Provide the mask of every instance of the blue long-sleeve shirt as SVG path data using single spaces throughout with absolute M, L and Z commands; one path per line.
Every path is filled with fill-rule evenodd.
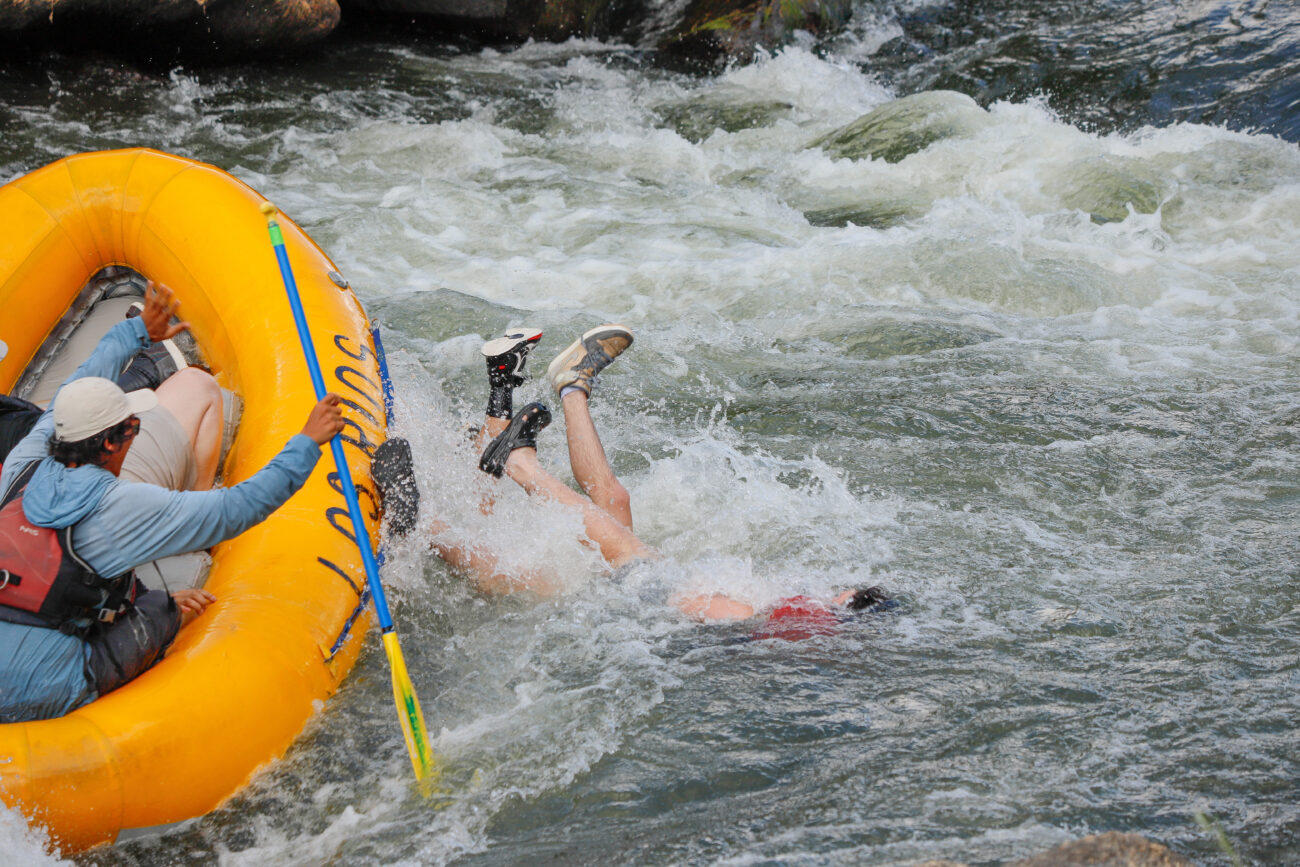
M 34 525 L 57 528 L 73 525 L 72 542 L 79 555 L 98 573 L 108 578 L 160 557 L 207 548 L 238 535 L 267 517 L 305 483 L 320 456 L 320 447 L 306 435 L 296 434 L 262 470 L 236 486 L 208 491 L 172 491 L 149 484 L 124 481 L 98 466 L 66 467 L 48 457 L 47 442 L 54 429 L 52 413 L 48 409 L 6 458 L 0 478 L 0 492 L 33 461 L 41 462 L 24 492 L 24 514 Z M 0 621 L 0 722 L 59 716 L 97 697 L 84 675 L 85 643 L 56 631 Z M 138 350 L 151 344 L 142 320 L 133 317 L 113 326 L 82 365 L 63 384 L 88 375 L 115 379 Z

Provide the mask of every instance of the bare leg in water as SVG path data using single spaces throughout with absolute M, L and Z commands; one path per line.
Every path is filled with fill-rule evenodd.
M 526 446 L 511 450 L 505 464 L 505 474 L 531 495 L 538 495 L 578 510 L 582 516 L 587 538 L 598 549 L 611 568 L 617 568 L 638 559 L 647 559 L 658 556 L 631 532 L 625 491 L 623 516 L 619 517 L 597 506 L 588 497 L 576 492 L 545 470 L 538 461 L 535 448 Z M 528 589 L 546 596 L 558 589 L 556 581 L 537 569 L 510 572 L 501 568 L 499 558 L 481 546 L 452 545 L 435 542 L 435 547 L 444 560 L 471 575 L 477 586 L 488 592 L 500 593 Z M 485 421 L 485 430 L 493 439 L 505 431 L 509 423 L 504 419 L 488 416 Z M 434 532 L 439 534 L 448 528 L 444 522 L 436 522 Z M 606 465 L 608 478 L 622 491 L 622 487 Z M 603 449 L 599 454 L 604 461 Z
M 615 519 L 629 531 L 633 528 L 632 514 L 629 494 L 615 475 L 609 463 L 589 411 L 589 394 L 575 388 L 568 390 L 561 400 L 566 422 L 566 435 L 571 469 L 575 478 L 593 504 Z
M 580 511 L 585 531 L 583 542 L 597 548 L 611 569 L 658 555 L 633 534 L 629 496 L 612 471 L 586 406 L 593 371 L 588 370 L 587 386 L 563 398 L 570 457 L 574 475 L 587 495 L 579 494 L 540 466 L 532 440 L 539 426 L 506 435 L 514 438 L 503 447 L 502 464 L 494 474 L 505 474 L 531 495 L 542 496 Z M 542 335 L 539 330 L 519 328 L 483 345 L 491 390 L 480 442 L 505 435 L 515 419 L 513 411 L 513 388 L 522 384 L 525 359 Z M 510 569 L 502 567 L 500 558 L 484 546 L 435 542 L 434 547 L 445 561 L 468 574 L 482 591 L 498 593 L 528 590 L 546 595 L 558 591 L 558 582 L 541 569 Z M 445 522 L 436 521 L 431 529 L 436 537 L 450 528 Z M 490 497 L 480 506 L 486 512 L 491 510 Z M 613 352 L 614 356 L 632 340 L 628 332 L 626 342 Z M 539 411 L 532 404 L 519 414 Z
M 630 497 L 610 466 L 587 404 L 596 374 L 632 343 L 631 333 L 620 326 L 603 326 L 585 334 L 552 362 L 547 375 L 559 395 L 565 416 L 571 470 L 585 494 L 578 493 L 545 470 L 537 460 L 535 434 L 549 422 L 549 413 L 541 404 L 531 404 L 513 415 L 511 391 L 520 381 L 525 358 L 542 333 L 526 328 L 485 344 L 491 390 L 482 439 L 491 438 L 479 467 L 494 475 L 506 475 L 526 491 L 580 511 L 587 537 L 581 541 L 597 548 L 611 569 L 660 556 L 633 533 Z M 448 564 L 468 574 L 481 590 L 497 594 L 526 590 L 549 596 L 560 589 L 558 582 L 540 569 L 503 568 L 499 557 L 483 546 L 435 542 L 434 547 Z M 717 593 L 673 598 L 670 602 L 691 617 L 702 620 L 744 620 L 757 614 L 750 604 Z M 445 522 L 435 521 L 431 529 L 436 536 L 450 528 Z M 847 604 L 855 591 L 847 591 L 836 598 L 835 604 Z
M 630 521 L 630 514 L 624 520 L 594 503 L 587 497 L 576 492 L 547 472 L 538 462 L 535 448 L 520 448 L 512 451 L 506 465 L 506 474 L 531 495 L 543 495 L 556 502 L 578 509 L 581 513 L 588 538 L 600 551 L 603 557 L 613 570 L 639 559 L 651 559 L 657 557 L 656 553 L 634 535 L 625 520 Z

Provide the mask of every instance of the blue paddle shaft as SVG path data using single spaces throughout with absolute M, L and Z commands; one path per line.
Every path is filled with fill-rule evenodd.
M 372 340 L 375 347 L 384 398 L 386 422 L 391 428 L 393 417 L 393 409 L 395 396 L 386 361 L 386 356 L 381 337 L 380 328 L 376 320 L 372 320 Z
M 379 576 L 377 564 L 363 519 L 357 495 L 343 449 L 342 437 L 337 434 L 331 440 L 331 449 L 340 480 L 342 491 L 347 503 L 357 544 L 360 551 L 381 630 L 386 633 L 394 629 Z M 286 249 L 278 225 L 273 224 L 272 241 L 317 399 L 322 400 L 327 393 L 318 360 Z

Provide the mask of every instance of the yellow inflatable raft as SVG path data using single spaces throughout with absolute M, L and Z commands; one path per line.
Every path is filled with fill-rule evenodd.
M 61 719 L 0 726 L 0 799 L 47 828 L 62 849 L 75 850 L 115 840 L 120 830 L 162 825 L 207 813 L 246 783 L 255 770 L 281 755 L 355 662 L 370 614 L 361 604 L 365 575 L 328 452 L 304 488 L 264 523 L 215 549 L 207 585 L 219 601 L 181 633 L 164 660 L 136 680 Z M 220 384 L 243 398 L 242 424 L 221 470 L 227 485 L 245 479 L 263 466 L 302 425 L 315 398 L 260 207 L 264 198 L 243 183 L 214 167 L 154 151 L 137 149 L 72 156 L 0 187 L 0 338 L 9 348 L 0 365 L 0 391 L 9 392 L 49 336 L 82 306 L 88 281 L 107 266 L 126 266 L 175 290 L 196 341 Z M 281 219 L 284 235 L 328 389 L 342 394 L 346 405 L 345 450 L 373 538 L 379 513 L 368 490 L 370 454 L 385 435 L 382 388 L 365 314 L 325 254 L 291 220 Z

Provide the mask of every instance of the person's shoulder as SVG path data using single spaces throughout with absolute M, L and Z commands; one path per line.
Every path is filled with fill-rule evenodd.
M 96 511 L 97 514 L 121 515 L 136 518 L 165 511 L 174 507 L 179 492 L 148 483 L 129 481 L 117 478 L 104 494 Z

